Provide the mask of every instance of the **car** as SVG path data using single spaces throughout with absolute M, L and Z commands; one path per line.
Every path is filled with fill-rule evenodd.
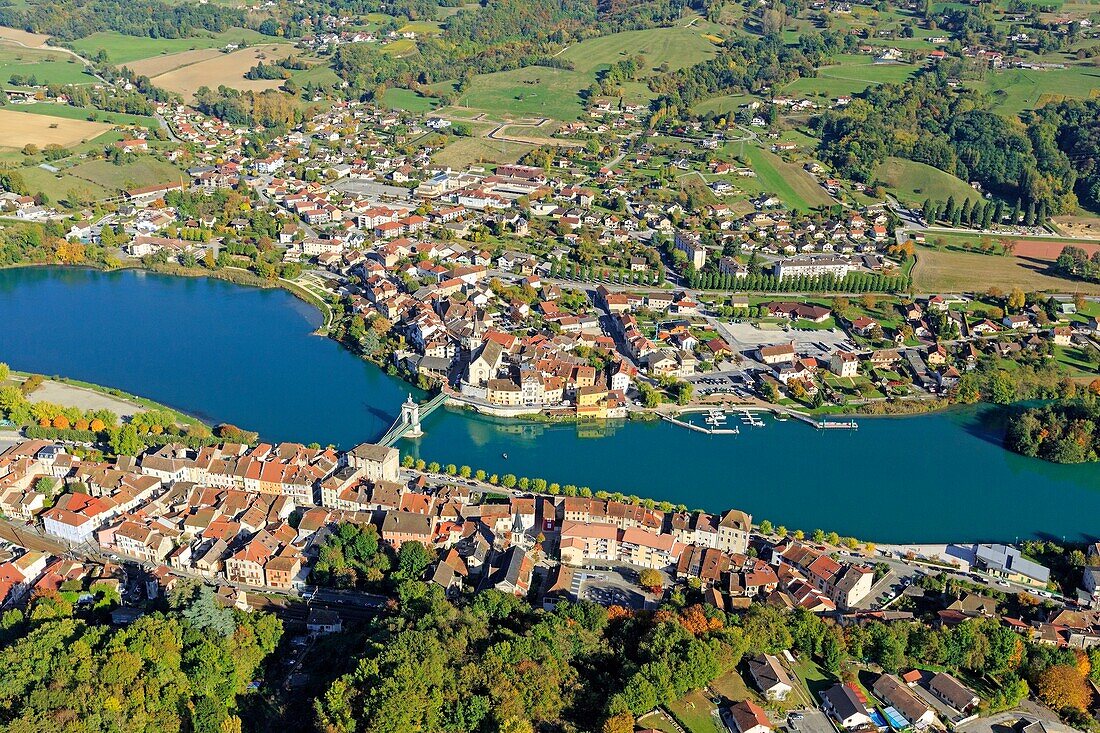
M 1005 587 L 1011 587 L 1010 583 L 1004 580 L 997 580 L 996 583 L 997 585 Z
M 801 720 L 805 717 L 802 713 L 793 712 L 789 716 L 790 720 L 796 721 Z

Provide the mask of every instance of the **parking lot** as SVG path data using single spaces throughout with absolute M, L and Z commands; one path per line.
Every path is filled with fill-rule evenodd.
M 832 724 L 824 712 L 816 709 L 792 710 L 787 719 L 787 729 L 793 733 L 836 733 Z
M 774 345 L 795 341 L 797 352 L 815 356 L 827 356 L 839 349 L 853 350 L 855 346 L 850 341 L 846 333 L 841 330 L 799 330 L 792 328 L 785 330 L 781 327 L 769 328 L 760 328 L 747 322 L 715 321 L 715 325 L 734 351 L 741 353 L 751 359 L 755 359 L 755 355 L 745 353 L 752 352 L 762 346 Z

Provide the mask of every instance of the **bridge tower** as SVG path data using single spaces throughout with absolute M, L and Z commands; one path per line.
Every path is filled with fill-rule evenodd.
M 403 425 L 407 425 L 409 429 L 405 433 L 405 437 L 419 438 L 424 434 L 421 428 L 420 419 L 420 406 L 412 398 L 410 393 L 407 399 L 401 406 L 401 421 Z

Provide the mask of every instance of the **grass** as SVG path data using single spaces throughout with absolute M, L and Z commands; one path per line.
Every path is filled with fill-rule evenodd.
M 42 192 L 46 193 L 54 200 L 62 199 L 66 200 L 75 199 L 85 201 L 91 201 L 105 199 L 115 195 L 115 191 L 76 177 L 66 172 L 56 174 L 41 168 L 33 168 L 23 168 L 19 171 L 29 191 L 33 193 Z
M 251 29 L 235 28 L 217 34 L 207 33 L 197 33 L 193 37 L 172 39 L 131 36 L 111 31 L 95 33 L 71 43 L 74 50 L 83 55 L 93 54 L 100 50 L 105 51 L 110 62 L 117 65 L 165 54 L 177 53 L 190 50 L 208 48 L 219 48 L 232 43 L 270 43 L 285 42 L 285 39 L 265 36 Z
M 513 163 L 536 146 L 531 145 L 493 140 L 485 138 L 461 138 L 435 154 L 432 161 L 455 168 L 463 168 L 475 163 Z
M 389 54 L 400 57 L 408 55 L 416 51 L 416 42 L 412 39 L 397 39 L 382 46 L 382 51 Z
M 689 733 L 725 733 L 724 728 L 713 714 L 714 706 L 701 691 L 694 691 L 677 700 L 668 704 L 668 708 Z
M 707 114 L 711 114 L 723 116 L 735 112 L 742 106 L 754 100 L 754 97 L 743 94 L 732 94 L 730 95 L 722 95 L 705 100 L 697 104 L 692 109 L 692 113 L 700 115 Z
M 900 83 L 915 73 L 918 67 L 913 65 L 897 63 L 885 64 L 876 64 L 869 55 L 843 56 L 844 62 L 819 69 L 816 77 L 799 78 L 783 89 L 785 94 L 818 95 L 833 98 L 844 95 L 852 95 L 864 91 L 867 87 L 887 83 Z
M 572 46 L 562 53 L 561 57 L 573 62 L 576 72 L 591 73 L 608 67 L 618 61 L 641 55 L 645 56 L 645 67 L 642 71 L 643 76 L 653 75 L 662 64 L 667 64 L 672 70 L 688 67 L 712 57 L 716 52 L 716 46 L 698 28 L 666 27 L 616 33 L 587 40 Z
M 1045 274 L 1046 268 L 1022 258 L 938 250 L 922 247 L 917 250 L 917 261 L 913 271 L 914 289 L 919 293 L 985 291 L 993 282 L 1006 291 L 1014 287 L 1019 287 L 1026 291 L 1081 292 L 1089 294 L 1100 294 L 1100 284 L 1066 280 Z
M 743 678 L 735 670 L 728 674 L 715 680 L 711 685 L 711 688 L 720 695 L 731 702 L 740 702 L 740 701 L 753 698 L 753 694 L 747 686 Z
M 431 97 L 426 97 L 413 90 L 391 87 L 386 89 L 383 99 L 384 104 L 390 108 L 403 110 L 415 113 L 425 113 L 434 110 L 438 105 L 438 100 Z
M 827 672 L 817 665 L 808 655 L 802 654 L 793 666 L 792 670 L 810 695 L 811 707 L 815 707 L 820 700 L 820 693 L 835 683 L 835 679 Z
M 96 81 L 95 77 L 85 71 L 84 65 L 70 55 L 61 52 L 24 48 L 10 44 L 0 43 L 0 86 L 7 88 L 14 86 L 8 82 L 13 75 L 28 77 L 33 76 L 39 84 L 90 84 Z
M 1088 359 L 1088 354 L 1081 348 L 1074 346 L 1059 346 L 1055 345 L 1053 351 L 1055 360 L 1069 370 L 1071 378 L 1084 378 L 1096 376 L 1098 369 L 1096 364 Z
M 106 160 L 89 161 L 70 168 L 66 172 L 108 189 L 123 190 L 170 182 L 178 182 L 184 175 L 178 168 L 168 163 L 146 156 L 139 156 L 134 162 L 118 166 Z
M 981 195 L 965 182 L 950 174 L 923 163 L 892 157 L 877 166 L 873 172 L 873 177 L 881 181 L 905 204 L 921 206 L 926 198 L 935 201 L 944 201 L 953 196 L 960 203 L 967 198 L 980 199 Z
M 744 147 L 745 155 L 765 190 L 775 194 L 789 207 L 806 211 L 822 206 L 829 206 L 835 203 L 822 189 L 815 179 L 795 164 L 785 162 L 775 154 L 753 145 L 748 145 Z
M 469 90 L 461 99 L 458 106 L 467 106 L 499 114 L 518 116 L 543 116 L 561 120 L 573 120 L 578 118 L 583 110 L 580 92 L 590 84 L 590 76 L 576 71 L 534 66 L 519 69 L 475 76 Z
M 1003 114 L 1014 116 L 1027 109 L 1034 109 L 1046 103 L 1067 98 L 1087 99 L 1100 88 L 1100 69 L 1081 66 L 1074 66 L 1064 69 L 1055 69 L 1044 71 L 1021 69 L 1011 69 L 988 75 L 981 87 L 993 96 L 995 110 Z
M 26 113 L 80 120 L 88 120 L 90 115 L 94 115 L 95 121 L 124 125 L 138 125 L 151 129 L 156 129 L 158 124 L 155 118 L 147 116 L 110 112 L 90 108 L 51 103 L 34 103 L 32 104 L 10 105 L 7 109 Z

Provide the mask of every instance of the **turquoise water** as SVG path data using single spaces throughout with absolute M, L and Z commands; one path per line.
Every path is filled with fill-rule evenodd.
M 818 431 L 793 421 L 743 429 L 738 436 L 708 436 L 664 423 L 557 425 L 495 420 L 456 410 L 439 410 L 425 420 L 426 437 L 399 446 L 426 459 L 657 498 L 711 510 L 734 506 L 791 528 L 821 528 L 880 542 L 1006 540 L 1040 535 L 1071 538 L 1092 537 L 1100 526 L 1100 466 L 1056 466 L 1010 453 L 1001 447 L 1000 412 L 987 409 L 968 409 L 921 417 L 861 419 L 859 431 Z M 350 445 L 379 436 L 394 418 L 409 388 L 311 331 L 321 323 L 318 312 L 283 291 L 246 288 L 215 280 L 176 278 L 132 271 L 109 273 L 73 269 L 29 268 L 0 271 L 0 359 L 19 369 L 66 376 L 121 388 L 216 422 L 230 422 L 258 431 L 267 439 Z

